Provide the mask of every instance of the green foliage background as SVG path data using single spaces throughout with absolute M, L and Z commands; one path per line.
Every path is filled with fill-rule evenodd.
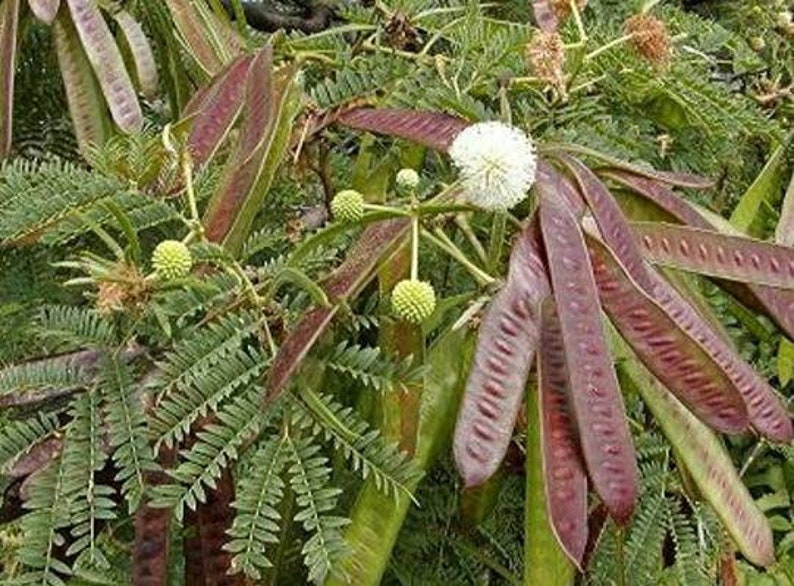
M 133 313 L 102 317 L 95 309 L 95 290 L 61 286 L 73 273 L 55 264 L 85 250 L 106 257 L 109 251 L 83 217 L 131 245 L 114 209 L 127 218 L 144 260 L 158 241 L 181 234 L 185 212 L 174 198 L 147 196 L 158 189 L 149 171 L 163 158 L 159 135 L 178 102 L 172 92 L 145 107 L 149 126 L 141 136 L 117 137 L 93 155 L 90 169 L 78 156 L 47 28 L 32 23 L 24 31 L 18 68 L 14 143 L 19 157 L 0 168 L 0 240 L 14 240 L 44 230 L 38 245 L 0 249 L 0 394 L 23 388 L 42 393 L 87 388 L 77 401 L 58 401 L 39 413 L 0 413 L 0 465 L 5 466 L 68 419 L 64 452 L 30 489 L 30 514 L 2 529 L 0 546 L 5 576 L 99 585 L 130 582 L 131 510 L 143 496 L 145 473 L 154 466 L 154 447 L 182 442 L 193 424 L 212 412 L 218 418 L 186 453 L 167 484 L 155 488 L 155 501 L 185 516 L 229 467 L 236 472 L 238 513 L 228 543 L 239 568 L 271 585 L 319 581 L 345 554 L 343 529 L 362 477 L 375 477 L 386 493 L 398 494 L 413 482 L 417 472 L 377 430 L 373 397 L 417 380 L 417 364 L 390 356 L 378 346 L 377 328 L 391 319 L 383 296 L 371 289 L 351 306 L 335 332 L 313 353 L 299 388 L 263 417 L 256 417 L 261 378 L 269 365 L 260 315 L 234 307 L 241 294 L 236 279 L 222 272 L 153 294 Z M 351 3 L 336 8 L 345 28 L 318 34 L 287 33 L 275 45 L 277 58 L 304 59 L 302 84 L 312 108 L 332 111 L 359 99 L 387 106 L 440 110 L 478 121 L 509 116 L 542 144 L 567 140 L 658 168 L 693 172 L 717 179 L 716 189 L 686 196 L 728 219 L 778 148 L 783 153 L 759 204 L 738 221 L 759 237 L 772 236 L 792 167 L 791 129 L 794 118 L 794 41 L 780 26 L 778 14 L 790 8 L 780 1 L 662 2 L 652 11 L 669 25 L 676 53 L 667 67 L 651 64 L 624 43 L 588 59 L 584 56 L 622 35 L 625 19 L 640 9 L 639 2 L 591 0 L 583 13 L 588 40 L 584 50 L 570 49 L 565 71 L 571 76 L 567 98 L 532 78 L 523 49 L 535 33 L 526 2 L 479 3 L 458 1 L 399 0 L 373 8 Z M 387 570 L 384 585 L 519 584 L 523 576 L 524 488 L 520 436 L 505 470 L 482 495 L 461 494 L 447 450 L 419 487 Z M 581 584 L 714 584 L 725 537 L 714 514 L 695 499 L 671 449 L 635 395 L 626 398 L 642 472 L 642 500 L 632 525 L 622 532 L 608 523 Z M 241 262 L 258 283 L 269 283 L 291 265 L 291 255 L 312 230 L 295 228 L 298 217 L 325 204 L 335 190 L 355 186 L 374 200 L 393 194 L 392 178 L 397 169 L 421 161 L 424 154 L 408 144 L 331 128 L 298 165 L 283 165 L 245 245 Z M 727 441 L 733 459 L 775 529 L 780 564 L 764 575 L 741 563 L 742 581 L 755 586 L 794 584 L 794 533 L 791 511 L 794 486 L 794 451 L 744 437 Z M 691 286 L 702 291 L 743 353 L 788 399 L 793 392 L 791 355 L 774 327 L 705 283 L 692 278 Z M 431 249 L 421 252 L 433 284 L 453 309 L 468 288 L 464 271 Z M 273 293 L 271 308 L 286 332 L 311 302 L 310 291 L 289 281 Z M 343 235 L 300 259 L 296 267 L 315 280 L 336 266 L 353 238 Z M 142 385 L 162 402 L 147 415 L 139 398 L 142 362 L 123 358 L 134 339 L 150 349 L 143 363 L 161 365 L 158 378 Z M 164 43 L 157 0 L 123 3 L 141 18 L 162 60 Z M 32 357 L 57 355 L 88 347 L 102 354 L 95 369 L 54 362 L 23 363 Z M 454 177 L 448 163 L 432 154 L 424 161 L 422 190 Z M 407 17 L 405 33 L 434 44 L 421 53 L 400 44 L 392 25 L 395 12 Z M 204 206 L 217 183 L 221 165 L 216 162 L 197 176 L 197 201 Z M 52 557 L 66 531 L 75 539 L 76 572 Z M 224 254 L 211 245 L 194 245 L 193 256 L 211 263 Z M 113 444 L 117 478 L 106 478 L 104 440 Z M 580 39 L 572 18 L 560 31 L 569 45 Z M 172 544 L 181 552 L 181 525 L 174 524 Z M 362 45 L 355 27 L 378 33 Z M 265 35 L 249 30 L 253 46 L 264 44 Z M 171 578 L 179 584 L 183 569 L 175 562 Z M 113 529 L 93 536 L 100 520 Z M 121 496 L 110 487 L 114 480 L 122 482 Z M 473 226 L 482 237 L 489 227 Z M 106 416 L 108 432 L 97 425 Z

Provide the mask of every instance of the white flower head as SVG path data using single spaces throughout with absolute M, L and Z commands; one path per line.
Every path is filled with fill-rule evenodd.
M 414 169 L 408 168 L 403 168 L 396 174 L 396 182 L 398 186 L 407 189 L 413 189 L 418 186 L 420 179 L 419 174 Z
M 485 122 L 471 125 L 461 132 L 453 141 L 449 151 L 453 162 L 460 172 L 460 177 L 467 201 L 476 206 L 489 210 L 506 210 L 512 208 L 524 199 L 528 190 L 535 181 L 537 161 L 534 145 L 529 137 L 519 129 L 500 122 Z

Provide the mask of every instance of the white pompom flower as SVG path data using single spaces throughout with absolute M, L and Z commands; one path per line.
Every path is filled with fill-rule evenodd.
M 530 138 L 520 129 L 498 122 L 485 122 L 471 125 L 461 132 L 453 141 L 449 151 L 453 162 L 460 172 L 460 178 L 466 199 L 469 203 L 487 210 L 508 210 L 522 201 L 535 180 L 537 164 L 535 148 Z

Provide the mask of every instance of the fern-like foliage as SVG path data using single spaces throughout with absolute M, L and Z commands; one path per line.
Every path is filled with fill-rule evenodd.
M 282 473 L 288 461 L 287 438 L 284 434 L 266 439 L 250 460 L 251 472 L 238 483 L 235 505 L 236 513 L 234 522 L 228 533 L 231 539 L 223 548 L 233 554 L 231 565 L 234 572 L 243 572 L 253 580 L 261 579 L 262 571 L 273 566 L 266 553 L 266 548 L 278 542 L 278 533 L 282 519 L 278 507 L 284 495 L 285 484 L 282 478 Z
M 0 370 L 0 396 L 13 393 L 38 392 L 54 390 L 71 390 L 81 388 L 89 382 L 90 377 L 81 363 L 80 356 L 64 356 L 13 365 Z
M 259 388 L 253 387 L 216 412 L 217 423 L 210 423 L 195 434 L 195 443 L 182 453 L 183 460 L 177 468 L 168 472 L 178 483 L 156 487 L 153 506 L 173 508 L 178 519 L 182 518 L 186 508 L 195 509 L 198 504 L 206 501 L 206 490 L 215 488 L 217 479 L 225 469 L 237 460 L 242 447 L 253 439 L 266 423 L 267 418 L 276 414 L 278 409 L 270 409 L 266 415 L 258 414 Z
M 169 393 L 159 405 L 151 420 L 151 429 L 157 438 L 156 443 L 170 447 L 183 440 L 189 432 L 192 425 L 198 420 L 217 410 L 220 404 L 242 389 L 247 388 L 265 372 L 268 362 L 260 351 L 240 348 L 228 356 L 214 368 L 208 370 L 190 384 L 184 385 L 177 391 Z
M 327 458 L 319 454 L 320 446 L 312 442 L 310 438 L 295 438 L 287 437 L 286 446 L 291 462 L 288 472 L 290 479 L 290 486 L 295 495 L 295 501 L 298 511 L 294 518 L 310 536 L 302 548 L 309 581 L 320 584 L 333 569 L 347 550 L 341 530 L 349 521 L 343 517 L 332 514 L 337 504 L 338 497 L 343 491 L 339 488 L 329 488 L 328 484 L 332 471 Z
M 7 472 L 16 460 L 25 453 L 33 446 L 51 434 L 58 426 L 57 418 L 52 414 L 40 414 L 23 420 L 13 420 L 5 422 L 0 429 L 0 471 Z
M 72 540 L 66 552 L 67 556 L 78 556 L 77 566 L 96 569 L 105 569 L 110 566 L 98 543 L 98 539 L 102 523 L 115 518 L 114 488 L 99 482 L 96 475 L 105 465 L 107 457 L 102 447 L 101 432 L 101 422 L 102 418 L 99 392 L 91 389 L 74 400 L 70 412 L 72 418 L 67 431 L 67 440 L 62 458 L 68 473 L 67 477 L 71 503 L 70 514 L 71 536 Z
M 256 332 L 261 318 L 253 311 L 226 315 L 197 329 L 177 345 L 165 358 L 161 364 L 156 385 L 161 391 L 161 395 L 165 396 L 196 381 L 200 381 L 202 377 L 214 367 L 222 362 L 231 354 L 239 350 L 243 341 Z
M 111 324 L 102 318 L 98 312 L 88 308 L 72 306 L 48 306 L 41 311 L 37 325 L 43 339 L 64 343 L 73 347 L 91 346 L 102 347 L 112 346 L 115 342 L 115 333 Z
M 661 567 L 662 544 L 666 534 L 667 528 L 665 521 L 669 514 L 664 494 L 660 492 L 651 492 L 644 495 L 639 508 L 635 515 L 626 546 L 626 562 L 625 567 L 626 577 L 630 576 L 633 583 L 639 584 L 658 584 L 658 578 Z
M 39 163 L 15 162 L 4 164 L 0 169 L 0 241 L 17 240 L 25 236 L 46 230 L 68 215 L 82 212 L 98 200 L 113 196 L 125 190 L 125 186 L 117 180 L 92 173 L 88 170 L 71 163 L 57 161 Z
M 399 364 L 395 364 L 385 356 L 379 347 L 364 347 L 343 341 L 336 346 L 326 360 L 327 366 L 332 370 L 341 373 L 358 381 L 364 385 L 378 391 L 387 391 L 392 389 L 397 381 L 404 383 L 411 381 L 410 368 L 412 361 L 410 357 Z
M 119 470 L 115 479 L 122 482 L 122 491 L 128 503 L 130 510 L 134 511 L 140 503 L 145 487 L 144 472 L 157 469 L 151 445 L 148 440 L 148 431 L 139 389 L 134 383 L 133 376 L 129 368 L 115 355 L 110 355 L 103 366 L 102 371 L 101 389 L 110 443 L 113 450 L 113 459 Z
M 708 553 L 702 549 L 698 539 L 696 518 L 685 514 L 683 500 L 670 500 L 667 507 L 669 511 L 668 527 L 675 549 L 675 560 L 672 572 L 677 578 L 680 584 L 696 586 L 707 586 L 711 581 L 705 569 L 711 565 Z
M 31 511 L 22 517 L 23 544 L 19 552 L 19 558 L 30 571 L 22 576 L 19 580 L 53 586 L 63 586 L 65 581 L 60 577 L 72 574 L 71 568 L 56 557 L 56 549 L 65 542 L 65 529 L 69 526 L 71 505 L 66 478 L 67 467 L 64 457 L 59 457 L 49 466 L 37 475 L 30 489 L 26 506 Z
M 371 475 L 378 489 L 387 494 L 396 495 L 400 492 L 411 495 L 409 486 L 419 475 L 417 470 L 395 444 L 386 442 L 378 430 L 370 428 L 368 424 L 359 417 L 352 408 L 343 406 L 326 395 L 318 394 L 310 390 L 304 390 L 301 394 L 301 410 L 304 416 L 296 419 L 295 424 L 308 427 L 313 435 L 319 435 L 323 440 L 328 441 L 350 462 L 352 469 L 365 479 Z

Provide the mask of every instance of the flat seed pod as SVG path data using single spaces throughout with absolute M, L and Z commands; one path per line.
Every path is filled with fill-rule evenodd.
M 674 268 L 724 279 L 790 289 L 794 288 L 794 249 L 753 239 L 726 235 L 708 230 L 653 222 L 633 222 L 632 228 L 646 258 L 655 263 Z
M 715 229 L 698 211 L 664 185 L 652 180 L 618 170 L 610 169 L 599 173 L 625 186 L 634 192 L 654 203 L 681 223 L 708 230 Z M 794 291 L 778 289 L 761 285 L 720 281 L 721 285 L 743 302 L 748 303 L 767 314 L 790 338 L 794 338 Z
M 127 12 L 122 10 L 114 14 L 114 18 L 119 25 L 119 29 L 123 35 L 133 59 L 136 71 L 136 75 L 140 91 L 145 96 L 150 99 L 156 96 L 158 89 L 158 79 L 157 66 L 152 48 L 140 24 Z
M 758 432 L 772 440 L 782 442 L 790 442 L 794 437 L 790 415 L 767 383 L 757 374 L 753 368 L 739 357 L 726 341 L 716 334 L 692 306 L 686 302 L 674 288 L 659 276 L 654 284 L 653 297 L 682 330 L 698 341 L 731 380 L 734 386 L 743 396 L 751 423 Z
M 91 146 L 103 145 L 108 136 L 111 125 L 102 93 L 81 44 L 68 13 L 62 10 L 54 23 L 53 32 L 58 62 L 64 85 L 70 115 L 80 150 L 84 154 L 89 152 Z
M 545 160 L 541 158 L 538 158 L 537 173 L 536 184 L 547 184 L 547 188 L 556 191 L 560 196 L 564 198 L 569 207 L 577 218 L 581 219 L 587 210 L 587 207 L 577 187 L 573 182 Z
M 228 134 L 241 112 L 245 93 L 246 81 L 253 56 L 247 55 L 236 60 L 222 73 L 215 80 L 194 112 L 189 113 L 194 117 L 188 138 L 188 145 L 195 165 L 201 166 L 211 159 Z
M 551 526 L 562 548 L 572 561 L 580 568 L 587 543 L 588 531 L 587 504 L 587 479 L 573 415 L 569 402 L 569 387 L 568 370 L 560 323 L 553 300 L 547 299 L 542 306 L 540 345 L 538 355 L 538 384 L 544 481 L 548 515 Z
M 492 301 L 482 322 L 472 368 L 466 386 L 454 435 L 454 453 L 456 465 L 467 487 L 481 485 L 496 472 L 507 450 L 524 395 L 527 379 L 538 341 L 540 302 L 550 293 L 545 270 L 540 254 L 539 236 L 536 223 L 532 222 L 520 235 L 511 253 L 509 274 L 505 286 Z
M 223 68 L 223 60 L 216 52 L 210 41 L 204 24 L 189 0 L 165 0 L 177 31 L 190 56 L 209 77 L 216 75 Z
M 610 169 L 614 168 L 637 176 L 646 178 L 670 185 L 694 189 L 706 189 L 713 186 L 714 182 L 710 179 L 688 173 L 661 171 L 651 168 L 630 163 L 590 148 L 573 144 L 554 144 L 547 146 L 547 151 L 554 152 L 564 152 L 573 153 L 593 158 L 606 164 Z
M 659 423 L 706 500 L 710 503 L 744 556 L 756 565 L 767 566 L 774 562 L 774 546 L 773 535 L 765 516 L 758 508 L 737 473 L 730 458 L 716 436 L 667 391 L 646 371 L 636 361 L 628 360 L 621 364 L 621 379 L 625 380 L 639 392 Z
M 605 338 L 596 287 L 584 239 L 576 219 L 564 201 L 539 184 L 541 226 L 553 291 L 562 328 L 562 335 L 570 373 L 571 401 L 580 433 L 580 442 L 592 485 L 617 522 L 626 524 L 633 512 L 637 494 L 638 471 L 634 451 L 626 421 L 622 398 Z
M 743 398 L 733 382 L 705 349 L 673 320 L 658 303 L 631 279 L 626 268 L 620 265 L 608 249 L 594 238 L 588 238 L 588 247 L 590 251 L 594 274 L 603 306 L 622 335 L 649 369 L 682 401 L 703 421 L 715 429 L 728 433 L 739 433 L 750 426 Z
M 7 0 L 0 8 L 0 158 L 7 156 L 10 151 L 12 138 L 13 104 L 19 12 L 19 0 Z
M 60 6 L 60 0 L 28 0 L 31 11 L 37 19 L 49 25 L 53 23 Z
M 560 159 L 572 173 L 579 187 L 581 193 L 591 210 L 605 242 L 634 281 L 642 287 L 647 289 L 651 286 L 651 282 L 647 274 L 648 268 L 635 241 L 634 236 L 627 220 L 619 206 L 607 188 L 595 174 L 580 161 L 564 154 Z
M 418 143 L 446 153 L 454 138 L 470 124 L 464 119 L 438 112 L 395 109 L 383 109 L 359 108 L 351 110 L 340 115 L 337 120 L 340 124 L 362 130 L 398 137 Z
M 139 131 L 143 124 L 143 115 L 133 86 L 114 38 L 98 7 L 93 0 L 66 0 L 77 32 L 89 61 L 96 75 L 113 119 L 120 130 L 127 133 Z
M 377 264 L 389 256 L 409 232 L 410 224 L 407 220 L 399 219 L 379 223 L 367 228 L 351 250 L 343 264 L 333 272 L 324 284 L 324 290 L 333 301 L 343 301 L 356 294 L 369 281 Z M 329 308 L 322 307 L 311 310 L 300 320 L 280 347 L 268 374 L 266 389 L 267 400 L 274 400 L 285 390 L 288 382 L 318 338 L 327 327 L 338 310 L 340 305 L 336 304 Z

